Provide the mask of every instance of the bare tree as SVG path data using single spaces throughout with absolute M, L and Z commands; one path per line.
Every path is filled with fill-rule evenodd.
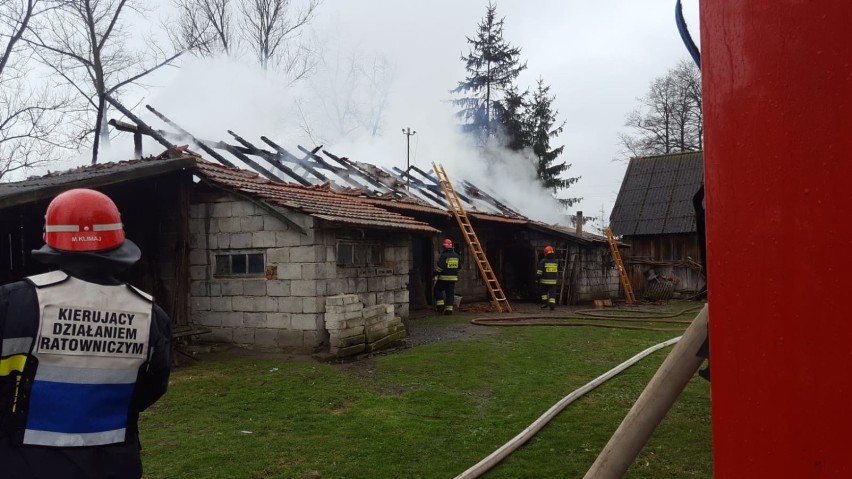
M 305 27 L 315 18 L 321 0 L 304 0 L 300 8 L 295 8 L 293 0 L 173 0 L 179 12 L 176 28 L 178 34 L 171 39 L 180 48 L 190 49 L 198 55 L 209 56 L 221 53 L 231 54 L 239 51 L 253 54 L 263 69 L 276 69 L 285 73 L 292 83 L 308 75 L 316 65 L 314 51 L 302 36 Z
M 364 99 L 359 105 L 357 116 L 364 130 L 372 137 L 378 136 L 381 132 L 384 113 L 388 105 L 390 90 L 395 74 L 395 66 L 384 57 L 380 56 L 374 56 L 358 64 L 357 70 L 363 80 Z
M 309 0 L 302 10 L 291 12 L 291 0 L 242 0 L 240 6 L 243 16 L 243 32 L 248 48 L 254 52 L 260 65 L 265 69 L 273 65 L 281 67 L 295 81 L 310 72 L 311 64 L 305 61 L 309 56 L 305 44 L 297 41 L 301 35 L 301 29 L 313 19 L 319 0 Z
M 174 45 L 181 51 L 191 51 L 202 56 L 209 56 L 221 53 L 229 54 L 235 43 L 232 24 L 232 0 L 174 0 L 173 5 L 178 11 L 178 18 L 175 29 L 167 29 Z
M 126 21 L 126 16 L 135 12 L 141 16 L 145 14 L 142 0 L 65 0 L 60 8 L 56 9 L 34 28 L 34 39 L 30 41 L 44 64 L 51 68 L 79 94 L 89 113 L 81 125 L 81 137 L 85 137 L 94 132 L 92 162 L 96 164 L 100 142 L 108 143 L 109 139 L 105 118 L 107 113 L 106 96 L 118 97 L 122 89 L 137 82 L 154 71 L 173 62 L 181 55 L 182 51 L 164 52 L 154 39 L 146 39 L 144 48 L 133 49 L 133 37 L 130 32 L 130 22 Z M 94 128 L 90 126 L 94 115 Z
M 358 135 L 379 136 L 382 131 L 384 114 L 388 105 L 390 90 L 395 73 L 394 65 L 385 58 L 378 55 L 345 52 L 338 48 L 325 48 L 319 59 L 315 74 L 312 78 L 306 96 L 297 101 L 297 106 L 300 117 L 301 128 L 315 143 L 320 144 Z M 320 138 L 316 137 L 316 131 L 326 131 L 329 137 Z
M 642 104 L 627 116 L 625 125 L 633 130 L 631 134 L 620 133 L 619 139 L 623 148 L 621 160 L 639 156 L 647 156 L 699 150 L 703 149 L 703 105 L 701 95 L 701 81 L 700 72 L 695 64 L 684 60 L 680 62 L 664 76 L 654 80 L 645 96 L 639 99 Z
M 38 87 L 29 77 L 30 71 L 25 64 L 32 52 L 27 49 L 26 37 L 33 19 L 56 6 L 55 2 L 36 0 L 0 0 L 0 77 L 0 180 L 7 179 L 10 173 L 32 169 L 49 163 L 57 158 L 57 152 L 70 145 L 67 138 L 59 133 L 68 99 L 46 86 Z

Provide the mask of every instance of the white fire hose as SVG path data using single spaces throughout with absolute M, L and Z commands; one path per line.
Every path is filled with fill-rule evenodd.
M 574 401 L 654 352 L 677 343 L 683 338 L 689 339 L 668 356 L 585 477 L 589 479 L 603 477 L 622 477 L 655 428 L 702 361 L 695 354 L 706 336 L 708 310 L 706 304 L 682 337 L 681 335 L 648 348 L 566 396 L 519 434 L 478 463 L 459 475 L 454 479 L 471 479 L 479 477 L 504 459 L 535 435 L 552 419 Z M 658 389 L 666 382 L 674 384 L 668 387 L 667 396 L 661 399 Z M 685 354 L 693 356 L 680 367 L 671 365 Z M 654 396 L 657 405 L 649 407 L 647 398 Z M 670 378 L 673 369 L 679 369 L 677 377 Z M 625 432 L 630 426 L 634 430 Z

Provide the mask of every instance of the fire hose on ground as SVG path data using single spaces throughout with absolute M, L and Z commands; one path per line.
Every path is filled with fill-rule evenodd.
M 478 463 L 459 475 L 454 479 L 473 479 L 481 476 L 529 440 L 571 403 L 654 352 L 674 344 L 675 348 L 666 358 L 589 470 L 583 479 L 620 478 L 624 475 L 656 428 L 704 360 L 695 354 L 707 336 L 708 308 L 705 304 L 698 314 L 683 334 L 648 348 L 566 396 L 515 437 Z M 474 324 L 512 326 L 551 325 L 546 323 L 509 324 L 512 320 L 478 318 Z M 580 326 L 580 323 L 563 323 L 553 325 L 566 326 Z M 674 315 L 679 315 L 698 308 L 690 308 Z M 598 323 L 591 323 L 587 326 L 602 326 Z M 639 328 L 622 326 L 621 329 L 634 329 Z M 621 317 L 616 320 L 630 319 Z
M 651 331 L 674 332 L 683 332 L 685 328 L 665 328 L 646 326 L 634 326 L 608 324 L 603 321 L 635 323 L 664 323 L 689 325 L 693 321 L 671 319 L 692 311 L 697 311 L 703 307 L 698 306 L 685 309 L 678 312 L 668 313 L 631 309 L 610 310 L 614 312 L 628 312 L 630 316 L 602 312 L 594 309 L 576 310 L 573 316 L 533 315 L 513 316 L 509 318 L 501 317 L 483 317 L 470 320 L 472 324 L 487 326 L 510 327 L 535 326 L 578 326 Z M 592 322 L 581 322 L 572 320 L 594 321 Z

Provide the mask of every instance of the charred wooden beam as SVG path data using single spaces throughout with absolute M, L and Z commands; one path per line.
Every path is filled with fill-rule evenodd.
M 476 189 L 478 194 L 485 198 L 489 202 L 503 213 L 514 216 L 522 216 L 522 215 L 507 205 L 501 202 L 492 196 L 488 194 L 483 190 L 465 179 L 462 183 L 464 187 Z
M 269 145 L 281 156 L 282 156 L 288 160 L 297 164 L 313 175 L 319 180 L 323 182 L 329 181 L 326 176 L 315 169 L 308 161 L 298 158 L 290 153 L 285 149 L 274 142 L 265 136 L 261 136 L 261 140 Z
M 417 172 L 426 178 L 430 179 L 434 184 L 432 185 L 428 185 L 429 189 L 443 196 L 445 195 L 442 187 L 438 179 L 434 176 L 415 166 L 416 165 L 411 165 L 411 169 Z M 473 204 L 472 203 L 471 199 L 462 193 L 456 192 L 456 193 L 459 198 L 463 200 L 469 204 Z
M 310 151 L 310 155 L 313 160 L 320 164 L 325 168 L 335 173 L 340 178 L 346 181 L 350 187 L 353 187 L 363 189 L 362 185 L 354 180 L 350 174 L 351 168 L 348 163 L 343 162 L 338 158 L 334 157 L 334 155 L 329 155 L 334 159 L 342 166 L 335 166 L 330 163 L 320 156 L 316 154 L 323 146 L 318 146 L 311 150 Z M 300 146 L 296 146 L 301 150 L 299 151 L 307 152 L 307 150 Z
M 138 129 L 143 133 L 153 138 L 162 145 L 168 149 L 175 148 L 175 145 L 164 138 L 164 136 L 152 128 L 118 102 L 108 95 L 104 95 L 105 100 L 127 117 L 131 119 L 136 124 Z
M 428 185 L 427 185 L 418 178 L 408 174 L 409 182 L 409 188 L 413 188 L 426 198 L 443 207 L 450 208 L 450 205 L 443 194 L 437 194 L 429 189 Z M 395 167 L 394 170 L 402 174 L 402 170 Z
M 312 186 L 312 184 L 301 176 L 296 173 L 277 159 L 274 153 L 264 150 L 258 148 L 251 143 L 229 129 L 228 132 L 230 134 L 240 143 L 246 148 L 247 154 L 258 156 L 264 159 L 289 176 L 303 186 Z
M 315 147 L 311 150 L 308 150 L 298 144 L 297 146 L 298 149 L 306 154 L 306 157 L 308 157 L 320 165 L 324 168 L 335 172 L 336 173 L 341 172 L 345 170 L 345 168 L 337 166 L 332 165 L 321 156 L 316 153 L 322 149 L 322 145 Z
M 134 144 L 134 157 L 137 159 L 142 158 L 143 151 L 142 150 L 142 136 L 143 134 L 140 128 L 132 124 L 113 119 L 109 119 L 108 124 L 114 127 L 117 131 L 129 132 L 133 134 Z
M 256 171 L 269 179 L 281 183 L 282 179 L 261 165 L 251 159 L 245 154 L 243 153 L 236 147 L 223 142 L 219 142 L 218 147 L 227 151 L 246 164 L 251 166 Z
M 222 164 L 233 168 L 237 167 L 234 164 L 217 153 L 210 147 L 199 141 L 187 131 L 178 125 L 149 105 L 145 107 L 159 118 L 170 126 L 178 130 L 179 133 L 188 137 L 207 153 Z
M 375 187 L 381 192 L 383 191 L 388 192 L 392 192 L 400 198 L 404 196 L 394 189 L 383 184 L 374 178 L 368 173 L 364 171 L 354 162 L 344 157 L 338 157 L 325 150 L 322 152 L 342 165 L 352 174 L 356 175 Z M 307 151 L 300 147 L 298 147 L 303 151 Z

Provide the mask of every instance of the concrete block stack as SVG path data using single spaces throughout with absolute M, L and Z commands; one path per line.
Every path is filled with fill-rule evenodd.
M 394 316 L 394 307 L 391 303 L 365 307 L 359 300 L 358 296 L 353 294 L 342 294 L 326 297 L 325 327 L 329 334 L 330 353 L 338 357 L 346 357 L 361 353 L 377 351 L 401 342 L 406 337 L 406 330 L 399 317 Z

